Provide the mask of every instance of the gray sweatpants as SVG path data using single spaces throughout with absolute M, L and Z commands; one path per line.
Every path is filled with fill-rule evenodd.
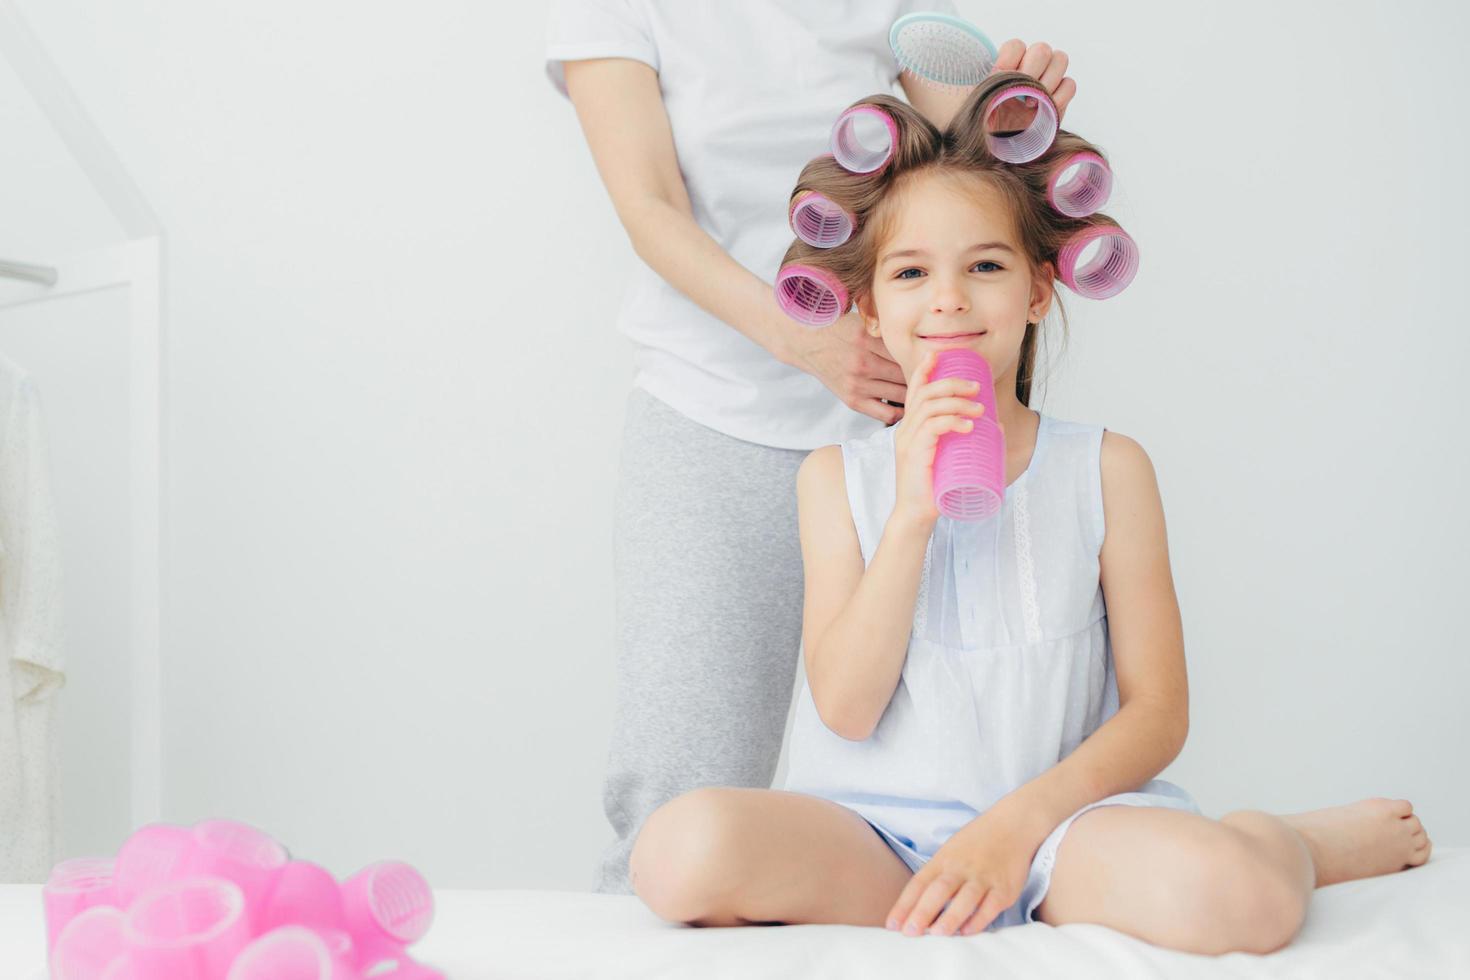
M 615 505 L 614 551 L 618 640 L 616 708 L 603 792 L 603 809 L 617 837 L 603 850 L 593 891 L 631 895 L 627 860 L 646 816 L 670 799 L 701 786 L 770 787 L 778 762 L 798 665 L 803 597 L 803 573 L 796 514 L 796 471 L 809 452 L 770 447 L 736 439 L 695 422 L 636 386 L 628 396 Z

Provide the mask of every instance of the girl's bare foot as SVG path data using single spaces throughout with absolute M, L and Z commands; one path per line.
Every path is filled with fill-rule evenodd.
M 1280 816 L 1307 841 L 1316 867 L 1316 887 L 1395 872 L 1423 864 L 1429 857 L 1433 845 L 1408 800 L 1378 798 L 1296 814 Z

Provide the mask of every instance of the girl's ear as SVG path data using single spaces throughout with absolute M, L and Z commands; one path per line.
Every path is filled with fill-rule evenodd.
M 864 322 L 864 330 L 871 336 L 877 337 L 880 333 L 876 312 L 872 299 L 871 293 L 866 291 L 856 296 L 856 307 Z
M 1035 315 L 1030 318 L 1034 321 L 1040 321 L 1048 313 L 1054 293 L 1053 283 L 1056 273 L 1054 264 L 1048 261 L 1042 264 L 1040 271 L 1033 281 L 1030 300 L 1030 309 Z

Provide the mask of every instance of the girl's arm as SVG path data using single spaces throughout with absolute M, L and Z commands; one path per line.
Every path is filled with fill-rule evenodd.
M 799 468 L 797 480 L 800 537 L 805 579 L 803 624 L 805 669 L 812 697 L 823 723 L 833 732 L 854 742 L 868 739 L 884 712 L 898 683 L 907 652 L 922 565 L 932 526 L 891 516 L 874 555 L 866 570 L 847 498 L 841 447 L 829 444 L 810 453 Z
M 1082 806 L 1114 794 L 1134 790 L 1158 775 L 1181 753 L 1189 729 L 1188 689 L 1181 620 L 1170 568 L 1163 508 L 1152 463 L 1140 444 L 1125 436 L 1105 430 L 1101 454 L 1105 533 L 1099 560 L 1121 709 L 1059 763 L 999 801 L 994 808 L 1030 827 L 1040 839 Z
M 674 141 L 655 70 L 644 62 L 620 57 L 565 61 L 566 86 L 600 174 L 637 255 L 654 271 L 709 313 L 738 330 L 784 363 L 794 364 L 791 341 L 798 326 L 778 310 L 771 286 L 740 265 L 694 221 L 687 190 L 678 167 Z

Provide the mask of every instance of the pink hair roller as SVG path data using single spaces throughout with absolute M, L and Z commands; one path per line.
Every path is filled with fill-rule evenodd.
M 1109 225 L 1092 225 L 1074 234 L 1062 248 L 1058 254 L 1059 277 L 1073 291 L 1088 298 L 1103 299 L 1116 295 L 1129 285 L 1137 272 L 1139 261 L 1139 252 L 1133 239 L 1120 227 Z M 1096 240 L 1098 248 L 1079 269 L 1077 264 L 1084 250 Z
M 980 383 L 974 399 L 986 407 L 969 431 L 946 431 L 938 437 L 933 470 L 934 503 L 941 514 L 956 520 L 977 521 L 993 517 L 1000 509 L 1004 500 L 1005 440 L 999 428 L 992 372 L 988 362 L 977 352 L 964 348 L 949 348 L 939 352 L 930 380 L 959 377 Z
M 415 868 L 400 861 L 381 861 L 367 866 L 342 883 L 342 899 L 347 931 L 352 937 L 356 955 L 355 967 L 365 972 L 385 959 L 404 960 L 406 947 L 417 941 L 428 931 L 433 919 L 433 895 L 429 884 Z
M 352 965 L 353 953 L 350 937 L 344 932 L 302 926 L 293 928 L 304 929 L 316 936 L 325 948 L 330 972 L 323 975 L 335 980 L 361 980 Z M 246 969 L 256 968 L 270 972 L 246 973 L 251 977 L 261 976 L 282 980 L 288 975 L 295 976 L 290 970 L 298 967 L 300 957 L 272 951 L 256 953 L 247 963 Z M 158 980 L 144 974 L 138 967 L 131 952 L 123 952 L 101 973 L 97 980 Z M 224 980 L 236 977 L 235 971 L 260 936 L 237 953 L 230 967 L 231 971 Z M 287 962 L 278 962 L 277 957 Z
M 373 974 L 372 980 L 446 980 L 445 974 L 433 968 L 405 956 L 400 958 L 394 968 L 390 971 Z
M 849 298 L 845 289 L 835 276 L 817 267 L 793 263 L 782 267 L 777 275 L 775 288 L 778 305 L 788 316 L 808 326 L 823 327 L 835 322 L 849 307 Z
M 98 980 L 148 980 L 138 970 L 130 952 L 126 952 L 114 959 L 100 975 Z
M 837 163 L 850 172 L 859 173 L 873 173 L 882 170 L 892 159 L 899 137 L 897 124 L 889 113 L 873 105 L 861 104 L 846 109 L 838 118 L 832 129 L 830 138 L 831 152 Z
M 356 951 L 350 935 L 342 929 L 331 929 L 312 926 L 307 926 L 322 939 L 332 957 L 350 965 L 355 963 L 356 957 Z
M 133 831 L 119 848 L 113 879 L 118 890 L 118 908 L 128 908 L 134 900 L 156 884 L 162 884 L 178 876 L 190 846 L 190 829 L 169 823 L 149 823 Z
M 335 951 L 323 935 L 303 925 L 285 925 L 258 936 L 235 957 L 224 980 L 358 980 L 358 974 L 350 962 L 350 946 L 340 945 Z
M 803 191 L 793 202 L 788 218 L 791 228 L 798 238 L 810 245 L 821 248 L 831 248 L 842 244 L 850 238 L 856 228 L 856 219 L 852 214 L 825 196 L 816 191 Z
M 1112 176 L 1109 166 L 1097 153 L 1083 151 L 1067 157 L 1053 172 L 1047 187 L 1047 197 L 1053 208 L 1066 216 L 1083 217 L 1098 211 L 1106 202 L 1111 192 Z M 1063 181 L 1063 174 L 1071 174 Z
M 101 857 L 81 857 L 63 861 L 54 866 L 42 888 L 43 905 L 47 931 L 47 945 L 48 953 L 55 948 L 58 937 L 67 924 L 91 907 L 106 906 L 120 908 L 114 884 L 114 859 Z
M 129 907 L 123 922 L 123 937 L 130 955 L 133 973 L 141 980 L 218 980 L 226 975 L 234 959 L 251 939 L 244 892 L 238 884 L 225 878 L 208 876 L 186 877 L 160 885 L 143 894 Z
M 335 877 L 324 868 L 311 862 L 297 859 L 289 861 L 280 871 L 270 893 L 263 903 L 256 934 L 261 934 L 285 925 L 298 924 L 324 930 L 345 930 L 345 918 L 340 886 Z
M 1026 163 L 1039 157 L 1052 145 L 1058 129 L 1059 121 L 1053 104 L 1042 90 L 1022 81 L 1002 88 L 988 101 L 982 125 L 991 154 L 1002 161 L 1015 164 Z M 1036 112 L 1027 128 L 1011 136 L 995 136 L 990 131 L 991 118 L 1004 102 L 1027 97 L 1036 103 Z
M 178 875 L 201 875 L 225 878 L 239 886 L 244 896 L 246 921 L 251 935 L 257 934 L 262 908 L 289 856 L 283 845 L 261 830 L 240 821 L 224 819 L 211 819 L 198 822 L 190 829 L 190 841 L 177 872 Z
M 150 823 L 137 829 L 127 838 L 119 849 L 115 860 L 115 881 L 118 906 L 127 909 L 138 895 L 177 876 L 190 844 L 191 832 L 189 827 L 165 823 Z
M 124 911 L 115 907 L 102 905 L 89 908 L 74 917 L 60 932 L 50 955 L 49 976 L 52 980 L 100 980 L 109 966 L 126 952 L 123 934 Z

